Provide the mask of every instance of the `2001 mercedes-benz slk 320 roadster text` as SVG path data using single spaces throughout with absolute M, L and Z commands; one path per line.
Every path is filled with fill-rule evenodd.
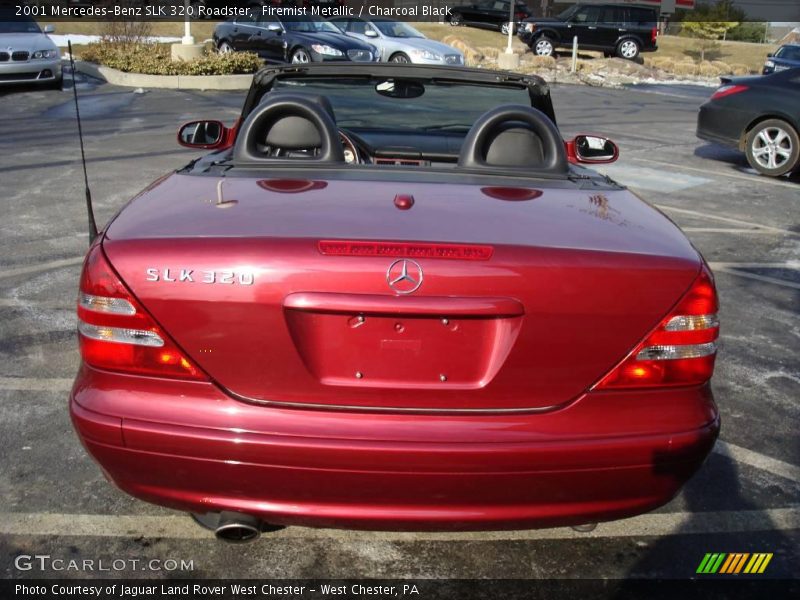
M 710 388 L 718 337 L 717 299 L 712 276 L 702 257 L 670 220 L 622 187 L 580 164 L 615 160 L 615 144 L 588 134 L 565 142 L 557 130 L 549 89 L 539 78 L 481 70 L 405 65 L 320 65 L 265 68 L 256 75 L 239 121 L 230 128 L 217 121 L 192 122 L 179 130 L 180 143 L 213 152 L 154 183 L 121 210 L 94 241 L 83 266 L 78 305 L 80 351 L 83 359 L 71 396 L 71 418 L 86 448 L 116 485 L 137 498 L 186 511 L 227 539 L 249 539 L 270 524 L 406 530 L 502 529 L 585 524 L 643 513 L 670 500 L 699 467 L 718 437 L 719 418 Z

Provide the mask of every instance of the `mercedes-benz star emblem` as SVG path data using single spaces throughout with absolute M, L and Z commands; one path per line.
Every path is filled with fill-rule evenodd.
M 386 279 L 390 288 L 399 294 L 409 294 L 415 292 L 422 285 L 423 279 L 423 273 L 422 269 L 418 263 L 412 260 L 406 259 L 398 259 L 391 264 L 387 271 Z

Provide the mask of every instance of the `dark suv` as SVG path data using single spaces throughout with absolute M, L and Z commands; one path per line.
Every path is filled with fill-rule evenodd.
M 787 44 L 782 46 L 775 53 L 769 53 L 762 72 L 764 75 L 792 68 L 800 67 L 800 45 L 796 44 Z
M 541 56 L 552 56 L 556 47 L 572 47 L 573 37 L 577 35 L 579 47 L 583 49 L 603 51 L 608 56 L 615 55 L 632 61 L 642 52 L 657 50 L 658 20 L 657 10 L 653 8 L 616 4 L 596 4 L 586 5 L 576 4 L 554 18 L 527 18 L 520 24 L 518 35 L 521 40 L 530 46 L 534 53 Z
M 489 29 L 496 29 L 507 35 L 510 13 L 510 0 L 481 0 L 474 4 L 454 7 L 448 19 L 449 23 L 454 26 L 465 25 Z M 531 12 L 522 0 L 514 0 L 514 26 L 517 31 L 519 22 L 530 16 Z

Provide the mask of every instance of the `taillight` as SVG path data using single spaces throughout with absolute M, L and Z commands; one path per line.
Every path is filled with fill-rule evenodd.
M 724 97 L 743 92 L 749 89 L 746 85 L 730 85 L 725 85 L 717 89 L 717 91 L 711 96 L 711 100 L 719 99 Z
M 718 303 L 716 292 L 711 274 L 704 265 L 700 274 L 679 303 L 648 337 L 633 350 L 629 355 L 595 386 L 596 389 L 695 385 L 707 382 L 713 374 L 719 331 L 719 322 L 717 317 Z
M 657 42 L 658 34 L 658 29 L 657 27 L 653 27 L 651 31 L 651 40 L 653 43 Z
M 163 377 L 206 380 L 204 373 L 186 356 L 132 295 L 112 268 L 98 243 L 91 249 L 84 263 L 77 308 L 80 352 L 84 361 L 94 367 L 116 371 Z
M 526 18 L 527 17 L 526 13 L 522 12 L 516 12 L 515 15 L 515 20 L 520 21 Z

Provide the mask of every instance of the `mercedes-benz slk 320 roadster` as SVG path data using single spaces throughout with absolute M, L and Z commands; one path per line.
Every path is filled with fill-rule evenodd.
M 548 86 L 536 77 L 461 68 L 366 64 L 322 65 L 268 67 L 256 74 L 240 118 L 231 128 L 216 120 L 187 123 L 178 133 L 180 143 L 212 152 L 150 185 L 119 212 L 94 241 L 83 266 L 77 310 L 82 363 L 71 396 L 72 420 L 86 448 L 113 483 L 136 498 L 190 512 L 225 539 L 250 539 L 270 524 L 398 530 L 482 530 L 586 524 L 644 513 L 669 501 L 700 466 L 718 437 L 719 418 L 710 387 L 718 338 L 717 299 L 712 276 L 702 257 L 673 222 L 631 192 L 582 165 L 612 161 L 619 153 L 612 141 L 587 134 L 565 141 L 558 131 Z

